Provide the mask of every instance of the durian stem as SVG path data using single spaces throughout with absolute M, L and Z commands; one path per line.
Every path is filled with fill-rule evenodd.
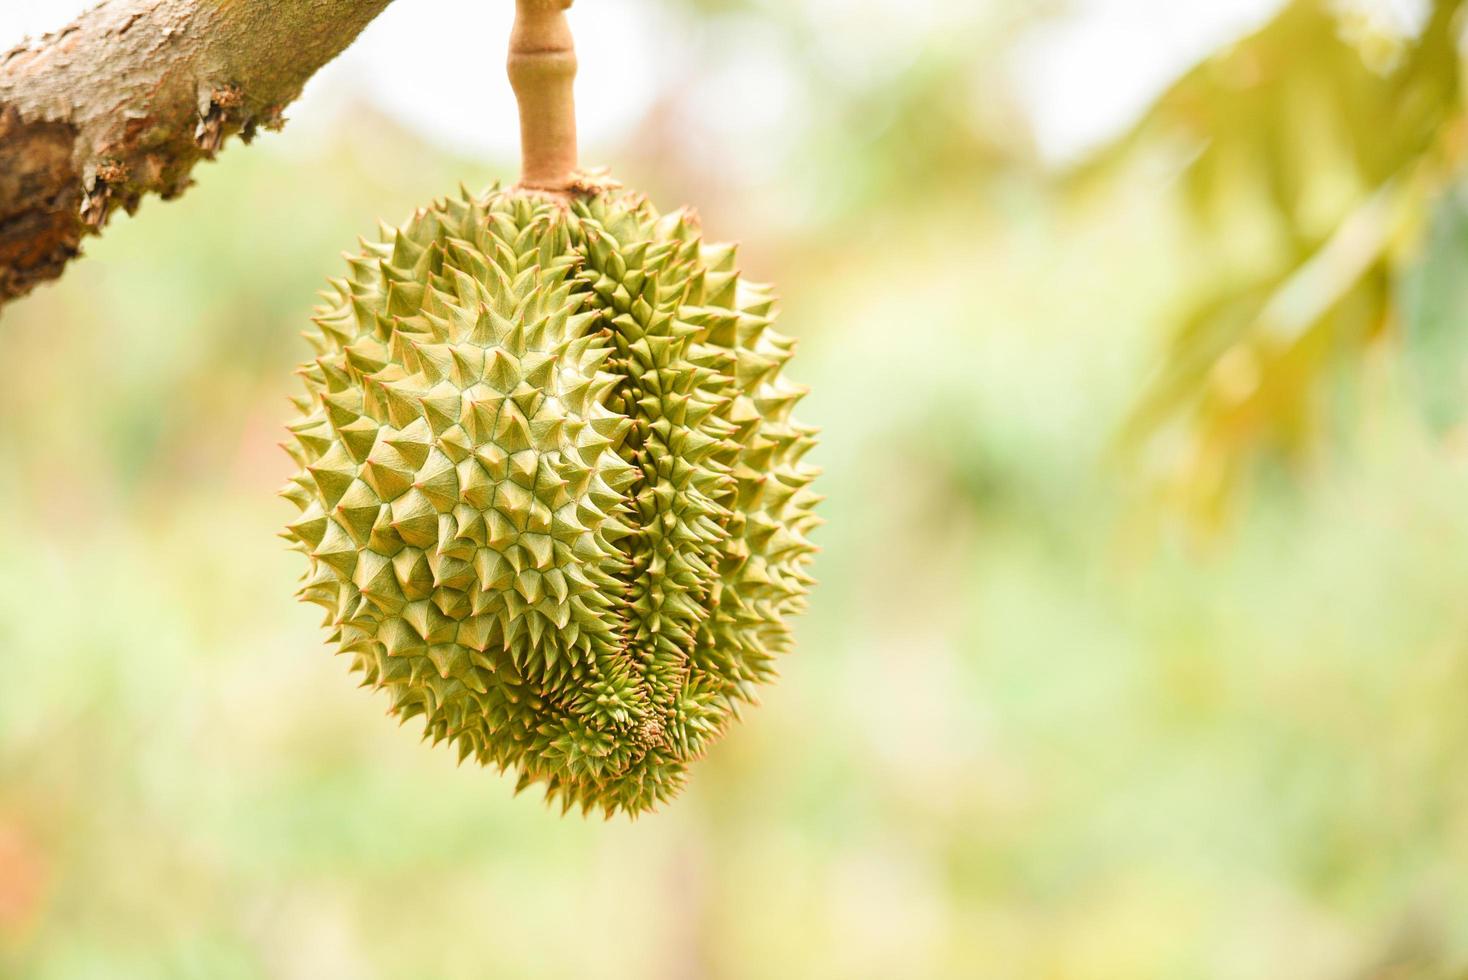
M 563 192 L 573 188 L 578 156 L 573 86 L 577 65 L 573 39 L 564 11 L 570 7 L 573 0 L 517 0 L 517 16 L 511 33 L 507 71 L 519 105 L 522 146 L 522 187 Z

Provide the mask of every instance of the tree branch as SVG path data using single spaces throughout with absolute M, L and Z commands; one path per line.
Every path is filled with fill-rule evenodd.
M 132 212 L 148 192 L 172 199 L 190 185 L 190 172 L 199 159 L 210 159 L 228 136 L 237 133 L 248 142 L 258 128 L 279 129 L 284 107 L 297 97 L 308 78 L 345 48 L 391 0 L 106 0 L 62 30 L 0 54 L 0 305 L 59 275 L 79 252 L 81 239 L 100 230 L 116 206 Z

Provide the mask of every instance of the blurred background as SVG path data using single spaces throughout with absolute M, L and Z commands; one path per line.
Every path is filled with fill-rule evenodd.
M 344 247 L 430 198 L 516 174 L 516 125 L 502 65 L 510 2 L 400 0 L 306 91 L 284 133 L 227 149 L 183 199 L 116 220 L 63 279 L 4 310 L 0 339 L 0 976 L 23 978 L 1371 978 L 1468 977 L 1468 427 L 1468 134 L 1462 97 L 1463 2 L 1298 0 L 583 0 L 575 5 L 584 154 L 667 207 L 698 205 L 710 237 L 741 240 L 745 273 L 779 282 L 807 421 L 824 427 L 820 585 L 779 683 L 699 768 L 676 803 L 635 822 L 561 818 L 502 778 L 429 748 L 327 652 L 317 611 L 292 599 L 302 561 L 273 536 L 292 508 L 272 495 L 292 469 L 278 448 L 306 317 Z M 0 46 L 69 21 L 83 0 L 32 0 L 0 9 Z

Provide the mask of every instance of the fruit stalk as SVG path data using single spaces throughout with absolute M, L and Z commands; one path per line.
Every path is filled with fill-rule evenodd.
M 573 0 L 517 0 L 517 14 L 510 40 L 507 71 L 518 102 L 522 144 L 522 187 L 563 193 L 573 187 L 578 157 L 573 86 L 577 65 L 573 39 L 565 13 Z

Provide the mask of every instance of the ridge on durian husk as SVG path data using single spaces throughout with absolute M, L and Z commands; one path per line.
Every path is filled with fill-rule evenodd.
M 300 368 L 307 389 L 288 449 L 303 468 L 282 493 L 302 509 L 285 534 L 311 560 L 301 597 L 325 607 L 332 640 L 370 685 L 387 689 L 398 718 L 425 717 L 425 737 L 454 744 L 460 756 L 519 773 L 518 789 L 537 782 L 564 807 L 640 813 L 678 792 L 687 770 L 773 675 L 773 660 L 791 644 L 785 617 L 803 609 L 816 496 L 808 487 L 816 471 L 801 461 L 815 435 L 790 417 L 804 390 L 782 377 L 794 343 L 772 330 L 772 293 L 738 276 L 733 246 L 705 244 L 690 212 L 661 216 L 638 194 L 610 188 L 566 199 L 496 187 L 484 196 L 436 203 L 349 258 L 351 277 L 336 281 L 309 337 L 320 355 Z

